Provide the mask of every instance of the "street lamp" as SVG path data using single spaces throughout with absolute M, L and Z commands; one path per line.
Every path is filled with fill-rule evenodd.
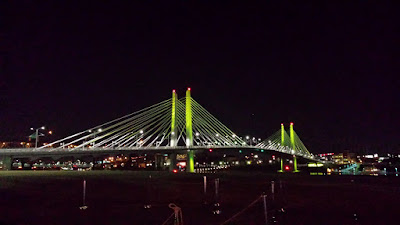
M 251 140 L 249 136 L 244 137 L 248 140 L 249 140 L 249 145 L 251 145 Z
M 31 130 L 35 130 L 35 149 L 37 149 L 37 147 L 39 136 L 39 132 L 38 132 L 40 129 L 45 130 L 45 126 L 40 127 L 35 129 L 34 128 L 30 128 Z

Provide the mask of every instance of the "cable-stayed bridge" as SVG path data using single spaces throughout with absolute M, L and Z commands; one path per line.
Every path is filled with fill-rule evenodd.
M 307 149 L 293 129 L 293 123 L 290 124 L 289 135 L 281 123 L 281 129 L 265 140 L 255 145 L 251 145 L 228 128 L 191 97 L 191 91 L 188 87 L 185 97 L 179 99 L 174 89 L 171 98 L 138 111 L 108 122 L 77 133 L 37 148 L 5 149 L 0 150 L 0 156 L 7 156 L 11 157 L 24 156 L 84 155 L 84 154 L 125 152 L 132 151 L 147 151 L 169 153 L 172 158 L 176 157 L 176 153 L 183 152 L 187 155 L 188 171 L 193 172 L 195 163 L 195 150 L 208 149 L 218 150 L 247 149 L 282 152 L 286 154 L 293 155 L 295 163 L 295 170 L 297 170 L 296 156 L 314 160 L 313 156 Z

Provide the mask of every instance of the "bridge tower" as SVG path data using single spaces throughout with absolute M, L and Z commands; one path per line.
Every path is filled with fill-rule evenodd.
M 192 120 L 192 116 L 191 97 L 191 90 L 189 87 L 186 92 L 186 112 L 185 110 L 186 118 L 186 146 L 189 150 L 188 149 L 187 158 L 187 166 L 188 172 L 193 173 L 194 171 L 194 151 L 189 149 L 191 147 L 193 146 L 193 137 Z
M 290 124 L 290 139 L 291 147 L 294 151 L 295 149 L 295 143 L 294 130 L 293 128 L 294 124 L 292 121 Z M 297 167 L 297 159 L 295 155 L 293 155 L 293 158 L 294 168 L 293 172 L 298 172 Z
M 285 134 L 284 125 L 285 124 L 281 123 L 281 146 L 285 146 Z M 282 154 L 280 161 L 281 169 L 277 172 L 283 172 L 283 156 Z
M 172 93 L 172 104 L 171 123 L 171 128 L 170 141 L 169 145 L 172 147 L 176 147 L 177 145 L 177 135 L 176 116 L 177 98 L 177 94 L 175 90 L 173 90 Z M 171 171 L 175 169 L 176 165 L 176 153 L 171 153 L 169 156 L 170 161 L 169 170 Z
M 172 107 L 171 124 L 171 133 L 170 146 L 172 147 L 176 147 L 177 145 L 177 135 L 176 118 L 176 110 L 177 94 L 175 90 L 173 90 L 172 93 Z

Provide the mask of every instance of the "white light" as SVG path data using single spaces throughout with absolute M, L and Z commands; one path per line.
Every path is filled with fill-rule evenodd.
M 197 131 L 196 134 L 196 136 L 199 136 L 200 135 Z
M 140 134 L 143 134 L 143 130 L 140 130 Z
M 218 137 L 219 135 L 217 132 L 216 136 Z
M 170 133 L 173 135 L 176 133 L 174 132 Z M 140 132 L 143 133 L 143 131 Z
M 98 132 L 101 132 L 103 130 L 100 128 L 99 127 Z
M 91 133 L 93 131 L 91 129 L 87 131 Z
M 237 136 L 234 134 L 231 136 L 234 138 Z
M 246 139 L 249 139 L 249 136 L 246 136 Z
M 43 126 L 40 128 L 44 130 L 45 128 L 45 126 Z

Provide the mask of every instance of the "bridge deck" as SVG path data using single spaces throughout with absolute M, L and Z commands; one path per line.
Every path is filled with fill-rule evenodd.
M 245 150 L 256 150 L 273 151 L 291 155 L 295 155 L 312 160 L 317 160 L 310 156 L 297 154 L 291 150 L 282 149 L 266 148 L 262 148 L 255 146 L 215 146 L 211 145 L 209 146 L 194 146 L 189 148 L 184 146 L 178 146 L 174 147 L 166 146 L 155 147 L 157 146 L 149 147 L 118 148 L 84 148 L 86 149 L 78 148 L 37 148 L 39 149 L 31 148 L 25 148 L 3 149 L 0 150 L 0 156 L 25 157 L 64 156 L 76 155 L 97 154 L 119 154 L 130 153 L 143 152 L 166 153 L 183 153 L 189 150 L 205 150 L 212 149 L 217 151 L 222 150 L 236 149 Z

